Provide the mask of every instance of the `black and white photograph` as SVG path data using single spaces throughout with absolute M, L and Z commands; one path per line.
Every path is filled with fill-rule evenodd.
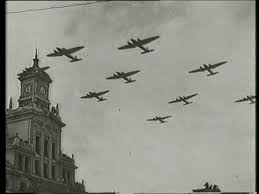
M 245 194 L 256 193 L 256 57 L 255 0 L 237 1 L 157 1 L 66 1 L 6 1 L 5 8 L 6 33 L 5 89 L 5 189 L 5 193 L 88 194 L 218 194 Z

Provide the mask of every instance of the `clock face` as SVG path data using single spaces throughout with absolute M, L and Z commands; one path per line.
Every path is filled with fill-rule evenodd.
M 27 84 L 25 87 L 25 93 L 27 94 L 31 93 L 32 89 L 32 88 L 31 84 Z
M 46 94 L 46 88 L 43 86 L 41 86 L 40 89 L 41 94 L 44 95 Z

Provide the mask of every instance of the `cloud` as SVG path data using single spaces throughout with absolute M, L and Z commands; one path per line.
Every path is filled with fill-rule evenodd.
M 183 2 L 174 2 L 170 3 L 160 2 L 153 1 L 153 2 L 126 2 L 109 2 L 101 4 L 94 9 L 94 11 L 89 10 L 81 11 L 76 12 L 78 13 L 73 13 L 65 28 L 65 30 L 73 33 L 67 33 L 68 36 L 75 35 L 78 31 L 91 28 L 96 29 L 95 32 L 98 36 L 105 28 L 107 38 L 115 33 L 122 35 L 137 35 L 141 33 L 140 31 L 150 30 L 154 30 L 160 26 L 163 23 L 170 21 L 174 18 L 183 15 L 185 6 Z

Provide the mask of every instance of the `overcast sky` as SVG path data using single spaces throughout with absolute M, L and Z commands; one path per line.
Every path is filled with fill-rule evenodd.
M 162 2 L 107 2 L 85 6 L 17 14 L 7 14 L 7 99 L 12 95 L 14 103 L 18 99 L 20 88 L 17 74 L 27 67 L 31 67 L 37 41 L 39 52 L 40 66 L 50 66 L 48 72 L 53 81 L 50 88 L 50 100 L 53 105 L 59 102 L 61 118 L 66 125 L 62 132 L 62 151 L 69 155 L 74 154 L 78 168 L 76 174 L 78 180 L 85 179 L 86 190 L 90 192 L 115 190 L 125 194 L 136 192 L 189 192 L 195 188 L 200 188 L 205 180 L 217 184 L 224 191 L 254 191 L 255 169 L 255 106 L 247 103 L 232 103 L 236 100 L 255 93 L 255 1 L 220 1 L 216 2 L 202 1 L 164 1 Z M 152 48 L 156 51 L 141 56 L 139 48 L 121 51 L 116 48 L 123 45 L 131 38 L 144 38 L 160 34 L 160 39 L 148 44 Z M 45 56 L 58 46 L 68 48 L 82 45 L 87 47 L 75 54 L 85 60 L 70 64 L 66 57 L 49 58 Z M 54 2 L 18 2 L 12 1 L 7 3 L 7 10 L 11 11 L 77 3 L 78 2 Z M 225 60 L 229 62 L 216 69 L 221 73 L 207 78 L 206 73 L 188 74 L 188 72 L 204 64 L 221 62 Z M 105 80 L 116 71 L 131 71 L 140 69 L 141 72 L 133 76 L 137 81 L 131 84 L 126 84 L 121 80 Z M 90 91 L 101 91 L 110 90 L 105 96 L 109 100 L 100 103 L 93 99 L 89 100 L 79 98 Z M 187 106 L 167 103 L 179 96 L 198 93 L 193 99 L 194 103 Z M 150 117 L 173 115 L 165 124 L 144 121 Z

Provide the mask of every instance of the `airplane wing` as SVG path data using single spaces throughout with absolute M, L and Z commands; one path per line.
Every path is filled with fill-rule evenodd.
M 98 97 L 103 95 L 109 92 L 109 90 L 106 91 L 95 93 L 95 96 L 99 96 Z
M 121 78 L 128 82 L 132 81 L 126 77 L 123 77 Z
M 143 45 L 147 44 L 159 38 L 159 36 L 155 36 L 153 37 L 147 38 L 142 40 L 138 39 L 138 42 Z
M 205 71 L 205 68 L 200 68 L 196 69 L 188 72 L 191 73 L 201 72 Z
M 168 102 L 169 103 L 174 103 L 182 101 L 183 100 L 177 99 L 176 100 Z
M 71 54 L 65 52 L 64 55 L 72 60 L 75 60 L 75 56 L 74 58 Z
M 234 102 L 239 102 L 248 101 L 250 99 L 246 98 L 242 98 L 244 99 L 237 100 Z
M 196 94 L 198 93 L 184 97 L 185 100 L 189 99 L 199 94 Z
M 60 52 L 57 52 L 56 50 L 56 52 L 48 54 L 47 56 L 49 57 L 53 57 L 62 56 L 64 54 Z
M 149 50 L 142 45 L 143 44 L 138 44 L 137 47 L 138 47 L 144 51 L 148 51 Z
M 225 62 L 222 62 L 208 66 L 212 69 L 215 68 L 226 63 L 227 63 L 227 61 L 223 61 Z
M 71 49 L 66 49 L 65 53 L 70 54 L 71 54 L 84 48 L 84 46 L 78 46 L 80 47 L 69 48 Z
M 94 96 L 94 94 L 89 95 L 91 94 L 85 94 L 87 95 L 80 97 L 83 98 L 93 98 Z
M 105 78 L 108 79 L 120 79 L 121 77 L 121 76 L 114 74 L 115 75 Z
M 120 77 L 128 77 L 133 75 L 141 71 L 137 70 L 135 71 L 133 71 L 125 73 Z
M 161 117 L 162 120 L 172 117 L 171 115 L 169 116 Z
M 129 43 L 126 45 L 122 46 L 118 48 L 119 50 L 126 49 L 134 48 L 137 46 L 135 44 Z
M 207 69 L 206 69 L 210 74 L 208 75 L 213 75 L 215 73 L 209 68 Z
M 153 119 L 147 119 L 147 121 L 154 121 L 159 120 L 155 118 L 151 118 Z

